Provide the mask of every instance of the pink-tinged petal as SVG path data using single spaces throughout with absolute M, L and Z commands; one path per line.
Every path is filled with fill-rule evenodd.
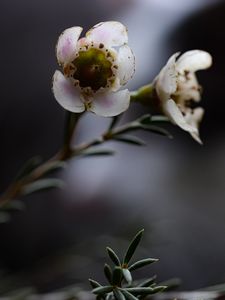
M 186 122 L 197 129 L 197 131 L 198 132 L 190 133 L 193 138 L 200 144 L 202 144 L 202 142 L 199 135 L 199 129 L 198 131 L 199 125 L 203 117 L 204 113 L 204 109 L 200 107 L 197 107 L 194 111 L 190 111 L 186 114 L 185 118 Z
M 128 109 L 130 101 L 130 95 L 129 91 L 126 89 L 117 92 L 97 94 L 94 97 L 90 110 L 91 111 L 98 115 L 105 117 L 110 117 L 118 115 Z
M 90 39 L 89 41 L 86 37 L 82 37 L 84 38 L 79 39 L 77 43 L 77 47 L 78 51 L 80 48 L 84 48 L 85 46 L 85 49 L 87 45 L 89 47 L 91 44 Z
M 118 46 L 120 46 L 127 43 L 128 41 L 127 29 L 124 25 L 118 22 L 114 21 L 109 21 L 107 22 L 103 22 L 96 25 L 92 28 L 86 33 L 86 37 L 91 41 L 92 41 L 96 44 L 102 44 L 107 47 Z
M 176 62 L 176 58 L 179 54 L 180 53 L 176 53 L 170 57 L 167 63 L 164 67 L 160 72 L 156 80 L 156 90 L 159 97 L 161 101 L 167 101 L 170 97 L 176 91 L 177 87 L 177 77 Z
M 65 30 L 59 37 L 56 48 L 56 53 L 59 64 L 64 64 L 70 62 L 75 58 L 77 46 L 77 42 L 81 33 L 83 29 L 81 27 L 75 26 L 77 27 L 72 27 Z
M 132 77 L 135 71 L 135 58 L 133 53 L 129 46 L 125 45 L 124 45 L 120 47 L 117 60 L 118 60 L 118 72 L 117 76 L 119 77 L 121 86 L 122 85 L 125 85 Z
M 83 103 L 80 98 L 80 94 L 78 90 L 77 90 L 69 79 L 63 76 L 63 75 L 60 71 L 56 71 L 53 77 L 53 92 L 56 99 L 59 104 L 65 109 L 72 112 L 79 113 L 83 112 L 85 109 L 85 107 Z
M 212 64 L 212 56 L 207 52 L 200 50 L 192 50 L 186 52 L 182 55 L 181 55 L 177 61 L 177 70 L 182 74 L 186 71 L 196 72 L 196 71 L 205 69 L 209 68 Z
M 165 115 L 167 115 L 170 120 L 177 125 L 182 128 L 182 129 L 191 133 L 197 133 L 197 129 L 193 126 L 188 124 L 183 115 L 174 101 L 175 100 L 170 99 L 164 103 L 163 108 Z

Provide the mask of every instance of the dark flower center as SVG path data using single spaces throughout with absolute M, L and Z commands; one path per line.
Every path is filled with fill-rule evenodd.
M 92 48 L 86 51 L 80 51 L 78 56 L 73 62 L 75 69 L 73 76 L 74 79 L 79 81 L 79 84 L 81 88 L 89 87 L 93 90 L 96 91 L 102 87 L 106 87 L 109 79 L 113 74 L 111 67 L 112 67 L 112 63 L 107 59 L 105 53 L 98 49 Z

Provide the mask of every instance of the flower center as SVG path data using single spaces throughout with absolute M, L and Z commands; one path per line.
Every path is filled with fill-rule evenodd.
M 112 64 L 106 57 L 105 52 L 95 48 L 91 48 L 86 51 L 80 51 L 78 57 L 72 62 L 75 67 L 75 71 L 73 75 L 74 79 L 79 81 L 80 88 L 90 87 L 94 91 L 96 91 L 102 87 L 103 88 L 107 86 L 108 80 L 113 76 L 112 68 Z

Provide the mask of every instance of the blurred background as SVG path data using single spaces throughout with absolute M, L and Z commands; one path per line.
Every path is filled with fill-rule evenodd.
M 55 55 L 55 46 L 58 36 L 65 28 L 77 25 L 82 26 L 85 31 L 98 22 L 109 20 L 118 20 L 125 24 L 129 31 L 129 43 L 136 56 L 136 74 L 128 86 L 132 90 L 151 81 L 174 52 L 195 49 L 204 49 L 213 55 L 214 63 L 212 68 L 197 75 L 204 88 L 202 104 L 206 111 L 201 127 L 201 136 L 204 143 L 203 147 L 194 142 L 189 135 L 172 125 L 167 126 L 174 136 L 173 140 L 151 134 L 138 134 L 147 140 L 148 146 L 140 148 L 112 143 L 107 144 L 117 152 L 116 156 L 104 158 L 84 158 L 71 161 L 67 170 L 61 175 L 65 179 L 66 189 L 40 193 L 23 199 L 27 210 L 13 213 L 10 221 L 0 225 L 0 293 L 27 286 L 34 286 L 38 292 L 48 292 L 69 285 L 78 285 L 88 288 L 88 277 L 103 280 L 102 267 L 106 257 L 105 246 L 109 245 L 122 251 L 131 237 L 141 228 L 146 228 L 139 256 L 160 257 L 160 262 L 146 269 L 146 276 L 158 273 L 158 282 L 174 277 L 182 278 L 182 290 L 198 289 L 206 286 L 225 282 L 224 232 L 225 228 L 225 167 L 224 113 L 225 47 L 225 1 L 207 0 L 41 0 L 0 0 L 1 69 L 0 136 L 0 155 L 1 175 L 0 186 L 2 193 L 18 170 L 28 158 L 39 154 L 45 159 L 54 154 L 61 145 L 63 132 L 64 112 L 54 99 L 51 90 L 51 78 L 57 66 Z M 94 138 L 103 132 L 110 120 L 87 114 L 80 122 L 74 143 Z M 147 108 L 135 104 L 123 118 L 124 122 L 148 112 Z

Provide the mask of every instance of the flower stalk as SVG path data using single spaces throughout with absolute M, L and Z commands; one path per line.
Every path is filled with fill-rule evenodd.
M 157 116 L 145 115 L 135 120 L 120 126 L 116 126 L 119 118 L 118 116 L 114 117 L 108 129 L 98 138 L 96 138 L 89 142 L 79 145 L 73 149 L 71 146 L 71 142 L 82 114 L 76 114 L 71 112 L 67 112 L 65 120 L 65 130 L 63 144 L 60 150 L 51 158 L 45 162 L 42 163 L 34 161 L 29 162 L 29 168 L 15 180 L 10 185 L 4 194 L 0 198 L 0 209 L 8 206 L 9 202 L 22 196 L 30 194 L 30 190 L 35 192 L 44 189 L 53 187 L 62 186 L 62 182 L 53 178 L 46 178 L 51 171 L 65 167 L 65 162 L 73 158 L 83 155 L 83 156 L 96 155 L 110 155 L 114 153 L 110 150 L 102 150 L 96 151 L 96 147 L 104 144 L 108 141 L 117 141 L 140 146 L 145 144 L 145 142 L 134 136 L 125 134 L 139 130 L 143 130 L 156 133 L 170 137 L 172 136 L 164 129 L 157 126 L 157 123 L 165 122 L 169 121 L 162 116 Z M 147 89 L 140 89 L 143 96 L 147 94 L 142 92 Z M 140 99 L 142 99 L 137 90 L 136 95 Z M 33 186 L 35 183 L 37 187 Z M 32 189 L 29 188 L 32 185 Z
M 155 96 L 154 86 L 151 82 L 150 84 L 145 85 L 141 87 L 135 91 L 131 92 L 130 98 L 131 102 L 137 102 L 142 104 L 147 105 L 149 106 L 151 102 L 155 99 L 156 95 Z

